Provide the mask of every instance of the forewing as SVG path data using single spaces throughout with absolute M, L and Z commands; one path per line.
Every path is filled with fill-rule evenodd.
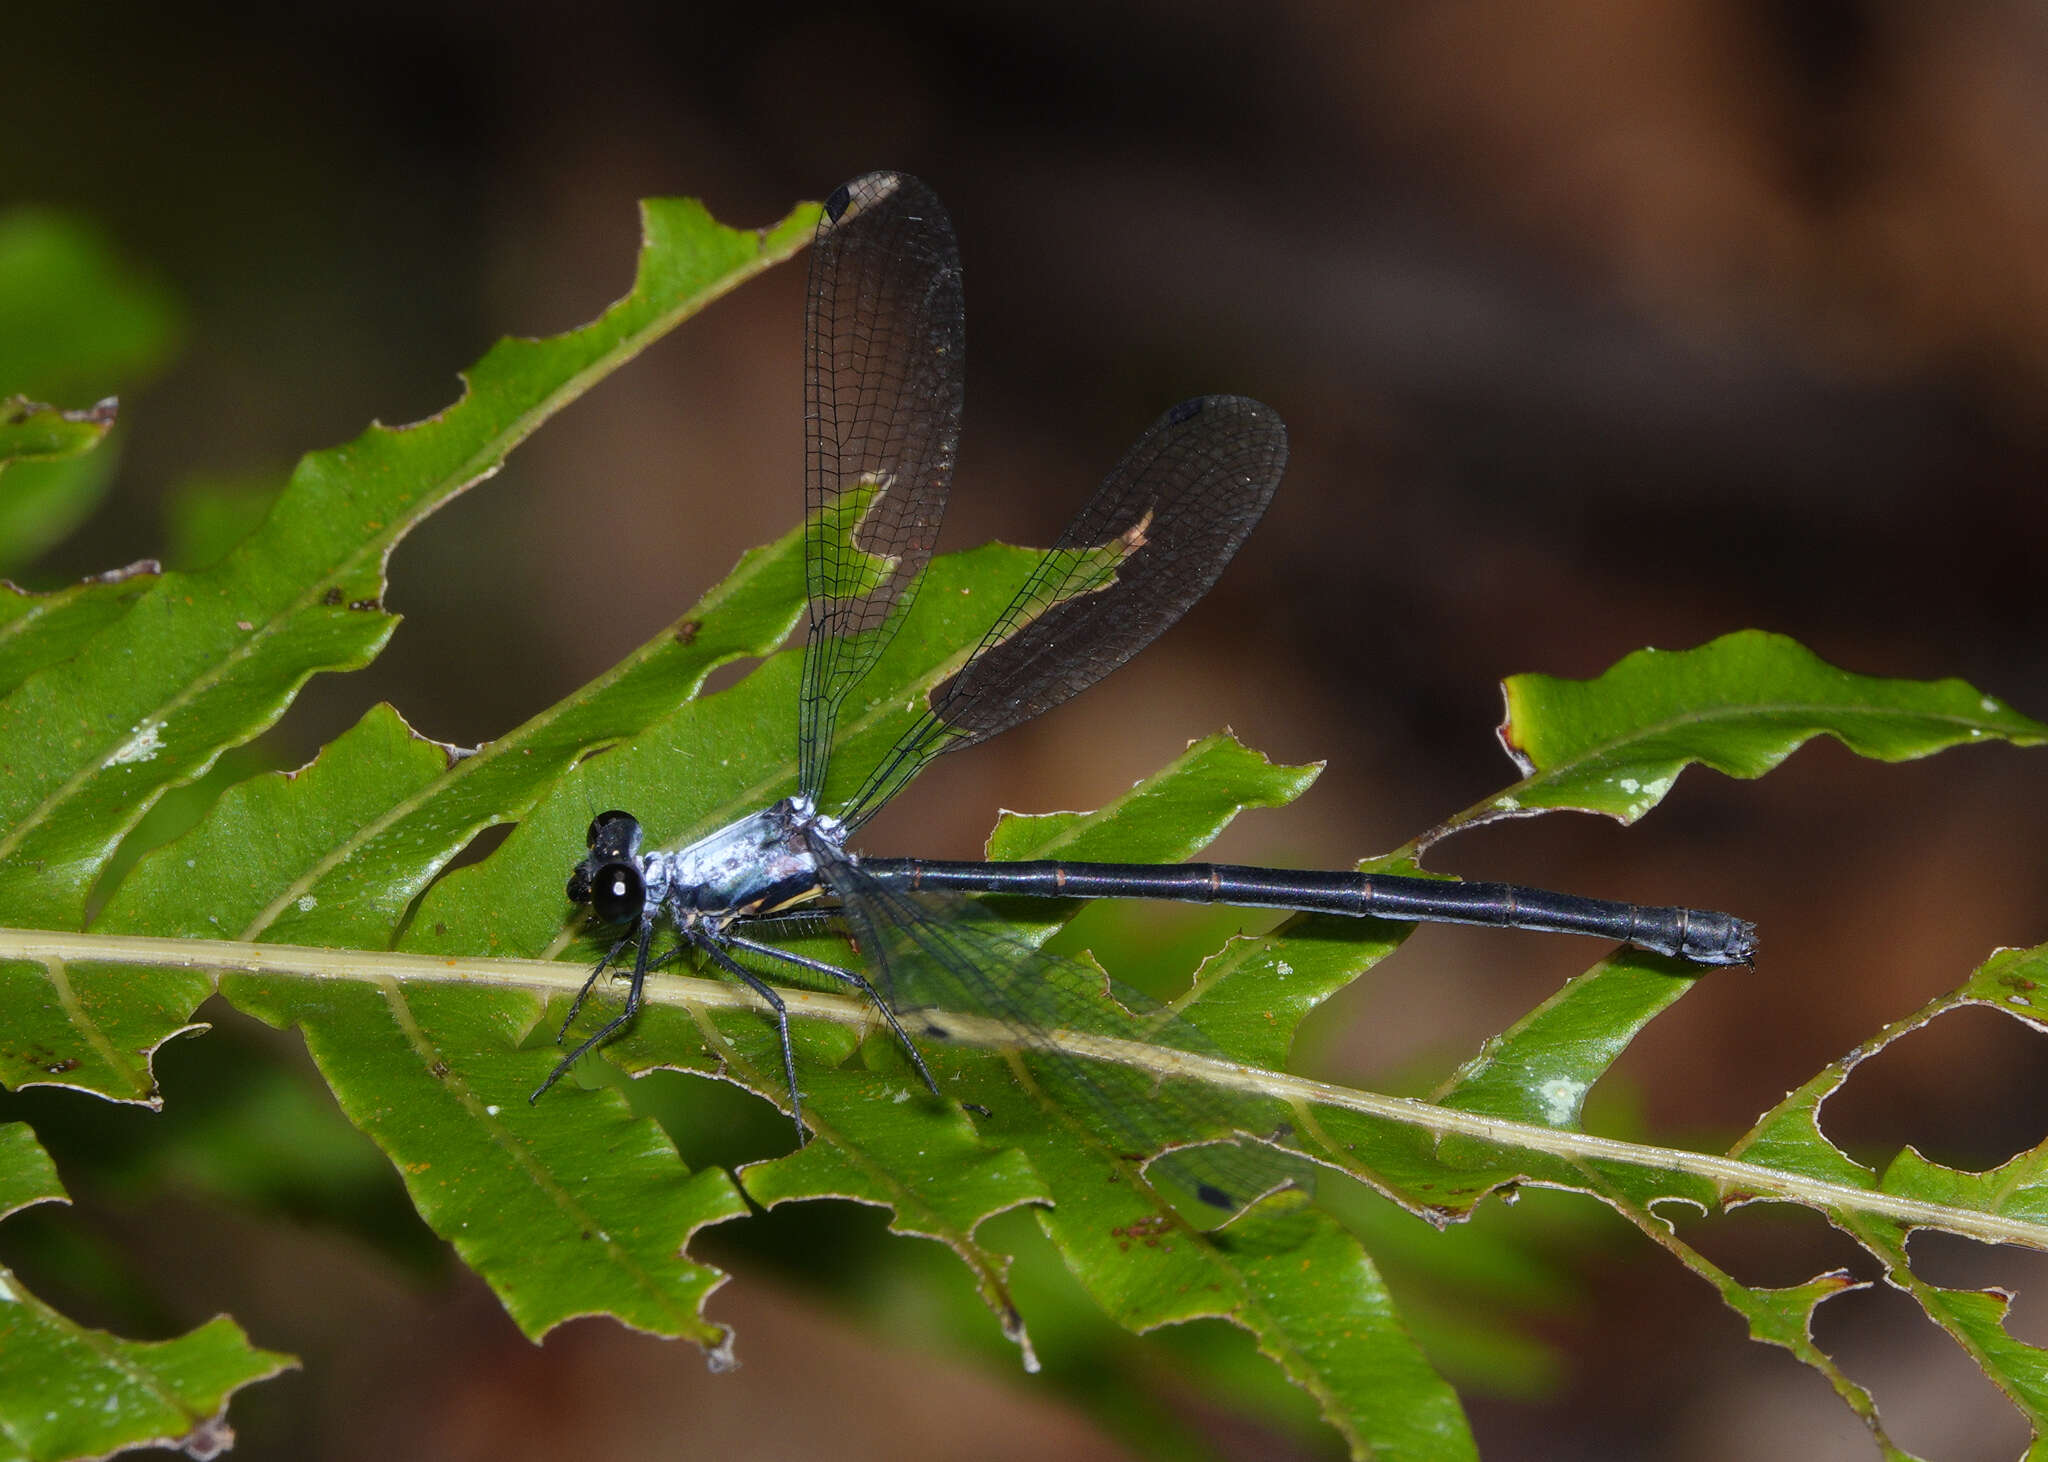
M 849 690 L 867 673 L 901 621 L 936 540 L 956 458 L 963 402 L 964 308 L 957 246 L 947 214 L 925 184 L 900 173 L 878 172 L 848 182 L 827 201 L 814 242 L 806 317 L 806 567 L 810 614 L 800 715 L 800 787 L 814 797 L 822 790 L 837 710 Z

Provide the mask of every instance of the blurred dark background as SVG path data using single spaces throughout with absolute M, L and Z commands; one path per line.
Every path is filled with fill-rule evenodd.
M 1330 763 L 1303 803 L 1232 828 L 1222 855 L 1334 866 L 1394 845 L 1514 779 L 1492 735 L 1504 673 L 1593 674 L 1642 644 L 1685 648 L 1741 626 L 1782 630 L 1859 673 L 1962 677 L 2036 715 L 2048 714 L 2048 506 L 2048 18 L 2022 0 L 1670 0 L 1247 6 L 1107 0 L 1084 6 L 490 6 L 431 0 L 406 6 L 18 7 L 5 24 L 0 205 L 47 204 L 98 230 L 183 320 L 154 375 L 124 394 L 117 477 L 94 519 L 19 577 L 42 586 L 166 550 L 166 502 L 195 483 L 277 484 L 299 452 L 439 410 L 492 338 L 577 325 L 628 287 L 641 195 L 697 194 L 726 222 L 757 225 L 877 165 L 924 175 L 955 215 L 970 295 L 969 419 L 947 542 L 1042 541 L 1165 404 L 1203 390 L 1257 395 L 1290 422 L 1294 462 L 1275 509 L 1216 591 L 1161 645 L 1067 710 L 935 769 L 866 845 L 966 856 L 999 808 L 1091 807 L 1222 725 L 1278 759 Z M 236 1406 L 247 1456 L 1125 1455 L 1147 1444 L 993 1349 L 951 1355 L 905 1299 L 822 1299 L 788 1246 L 882 1248 L 867 1215 L 724 1241 L 740 1276 L 712 1306 L 741 1329 L 742 1373 L 710 1379 L 695 1353 L 582 1321 L 537 1350 L 425 1240 L 278 1218 L 276 1196 L 238 1206 L 167 1180 L 136 1189 L 69 1168 L 82 1225 L 110 1247 L 157 1244 L 152 1316 L 180 1328 L 224 1308 L 311 1368 Z M 1434 852 L 1444 870 L 1743 912 L 1764 928 L 1759 969 L 1718 974 L 1640 1041 L 1615 1081 L 1651 1132 L 1723 1143 L 1811 1071 L 1963 976 L 1995 946 L 2048 940 L 2038 757 L 1993 747 L 1887 768 L 1821 744 L 1758 784 L 1694 773 L 1637 829 L 1566 816 L 1482 830 Z M 381 697 L 434 737 L 479 742 L 554 702 L 675 616 L 743 551 L 797 521 L 802 261 L 743 288 L 579 404 L 397 551 L 389 601 L 407 620 L 373 671 L 314 683 L 272 744 L 275 764 L 297 762 Z M 1523 1322 L 1552 1358 L 1519 1374 L 1455 1366 L 1488 1458 L 1868 1456 L 1865 1433 L 1814 1374 L 1743 1336 L 1709 1291 L 1620 1225 L 1563 1216 L 1553 1262 L 1572 1297 Z M 1383 1088 L 1440 1074 L 1587 962 L 1572 941 L 1427 929 L 1315 1025 L 1304 1068 Z M 1859 1071 L 1829 1110 L 1831 1134 L 1873 1162 L 1911 1141 L 1935 1159 L 1981 1168 L 2044 1137 L 2048 1065 L 2032 1033 L 1989 1014 L 1920 1031 Z M 2025 1428 L 1902 1297 L 1861 1293 L 1826 1306 L 1820 1330 L 1916 1452 L 2014 1456 Z M 1318 1433 L 1243 1418 L 1186 1380 L 1172 1347 L 1131 1352 L 1140 1380 L 1230 1456 L 1316 1455 Z M 1743 1279 L 1788 1285 L 1857 1255 L 1818 1225 L 1746 1215 L 1700 1238 Z M 2030 1255 L 1915 1249 L 1948 1284 L 2042 1276 Z M 205 1042 L 166 1051 L 166 1092 L 203 1106 Z M 2048 1338 L 2040 1301 L 2024 1297 L 2013 1329 Z M 940 1264 L 898 1296 L 965 1285 Z M 1511 1328 L 1477 1299 L 1465 1333 Z

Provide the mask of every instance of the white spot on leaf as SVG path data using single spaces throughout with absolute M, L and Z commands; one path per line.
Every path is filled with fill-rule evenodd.
M 119 748 L 107 757 L 102 766 L 111 767 L 147 761 L 153 759 L 163 747 L 160 722 L 146 721 L 132 729 L 131 737 Z
M 1553 1078 L 1536 1084 L 1535 1093 L 1542 1105 L 1544 1120 L 1556 1127 L 1573 1121 L 1587 1087 L 1585 1082 L 1567 1078 Z

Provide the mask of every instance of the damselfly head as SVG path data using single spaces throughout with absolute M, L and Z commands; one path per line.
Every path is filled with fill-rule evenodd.
M 596 815 L 587 831 L 588 856 L 578 864 L 567 882 L 566 893 L 571 902 L 589 905 L 598 918 L 607 923 L 624 922 L 640 914 L 645 900 L 645 878 L 636 860 L 643 832 L 636 818 L 624 811 L 610 810 Z

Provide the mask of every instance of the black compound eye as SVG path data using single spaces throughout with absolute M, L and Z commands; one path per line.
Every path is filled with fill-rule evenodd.
M 619 823 L 632 823 L 636 821 L 631 814 L 617 809 L 600 812 L 590 823 L 586 836 L 586 847 L 594 848 L 609 827 Z
M 614 862 L 601 865 L 588 878 L 589 901 L 596 916 L 607 923 L 621 923 L 637 917 L 642 911 L 645 903 L 645 884 L 640 870 L 629 862 Z

